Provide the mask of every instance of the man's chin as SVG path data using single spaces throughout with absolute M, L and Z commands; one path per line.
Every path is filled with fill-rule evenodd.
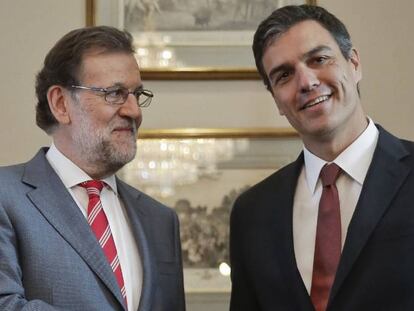
M 113 169 L 117 168 L 120 169 L 126 164 L 133 160 L 136 154 L 136 145 L 135 140 L 130 140 L 123 142 L 103 142 L 101 148 L 101 155 L 100 159 Z
M 135 158 L 136 152 L 136 148 L 127 148 L 123 149 L 121 146 L 121 148 L 115 149 L 111 155 L 110 158 L 111 158 L 113 162 L 118 163 L 123 166 L 124 165 L 130 162 Z
M 109 174 L 114 174 L 121 169 L 128 163 L 132 161 L 135 157 L 130 155 L 124 154 L 112 154 L 112 156 L 107 158 L 106 161 L 106 165 L 104 165 L 106 168 L 106 172 Z

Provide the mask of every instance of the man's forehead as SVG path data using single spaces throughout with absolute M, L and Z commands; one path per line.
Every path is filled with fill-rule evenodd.
M 339 50 L 339 47 L 330 32 L 327 30 L 317 22 L 312 20 L 307 20 L 295 24 L 286 31 L 278 36 L 269 40 L 264 51 L 264 55 L 271 50 L 271 52 L 275 57 L 282 56 L 297 56 L 306 54 L 313 50 L 319 46 L 323 46 L 332 50 Z
M 94 50 L 89 50 L 82 55 L 81 60 L 81 65 L 84 65 L 85 63 L 92 62 L 107 62 L 107 60 L 113 58 L 113 59 L 118 58 L 129 58 L 135 60 L 134 54 L 128 52 L 118 51 L 107 51 L 100 49 L 101 50 L 92 49 Z
M 122 81 L 125 79 L 131 80 L 134 76 L 138 79 L 140 78 L 139 68 L 136 60 L 133 54 L 122 52 L 107 52 L 105 53 L 88 53 L 83 56 L 79 72 L 79 76 L 83 79 L 90 78 L 111 78 L 115 81 Z

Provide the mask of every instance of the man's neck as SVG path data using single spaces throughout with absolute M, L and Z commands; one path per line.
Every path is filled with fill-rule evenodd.
M 367 127 L 369 123 L 368 119 L 364 115 L 364 119 L 355 126 L 347 126 L 347 128 L 341 129 L 335 129 L 332 133 L 328 133 L 324 136 L 319 135 L 314 137 L 302 137 L 305 147 L 311 152 L 315 155 L 324 160 L 328 162 L 331 162 L 349 146 L 364 132 Z
M 88 161 L 89 156 L 84 154 L 80 151 L 77 151 L 70 148 L 66 148 L 67 144 L 63 141 L 57 137 L 53 137 L 53 141 L 57 149 L 67 158 L 92 178 L 96 180 L 100 180 L 115 174 L 118 168 L 114 168 L 112 169 L 108 168 L 106 164 L 99 161 L 93 161 L 93 163 L 89 163 L 92 161 Z

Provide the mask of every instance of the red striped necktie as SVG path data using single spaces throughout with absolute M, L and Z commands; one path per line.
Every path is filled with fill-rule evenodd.
M 114 273 L 122 295 L 125 301 L 125 305 L 127 305 L 126 290 L 125 291 L 124 281 L 118 255 L 109 224 L 108 220 L 102 207 L 102 203 L 100 199 L 100 193 L 104 185 L 103 181 L 89 180 L 78 185 L 85 188 L 87 191 L 89 198 L 87 214 L 87 219 L 90 226 L 100 244 L 107 259 Z
M 336 180 L 340 174 L 341 168 L 333 163 L 323 167 L 320 175 L 323 187 L 322 194 L 320 199 L 317 224 L 315 247 L 313 271 L 311 291 L 311 298 L 316 311 L 322 311 L 326 310 L 327 305 L 330 293 L 335 277 L 341 254 L 341 223 L 339 201 L 338 191 L 335 184 Z

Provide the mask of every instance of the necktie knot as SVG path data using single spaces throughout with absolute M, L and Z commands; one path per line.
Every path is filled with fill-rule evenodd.
M 328 164 L 323 167 L 320 173 L 320 175 L 322 182 L 323 187 L 329 186 L 335 184 L 336 180 L 340 174 L 341 170 L 341 168 L 337 165 L 334 163 L 330 163 L 332 164 Z
M 104 184 L 102 181 L 96 180 L 88 180 L 90 181 L 86 181 L 79 184 L 82 187 L 86 189 L 89 197 L 89 199 L 96 197 L 99 197 Z

